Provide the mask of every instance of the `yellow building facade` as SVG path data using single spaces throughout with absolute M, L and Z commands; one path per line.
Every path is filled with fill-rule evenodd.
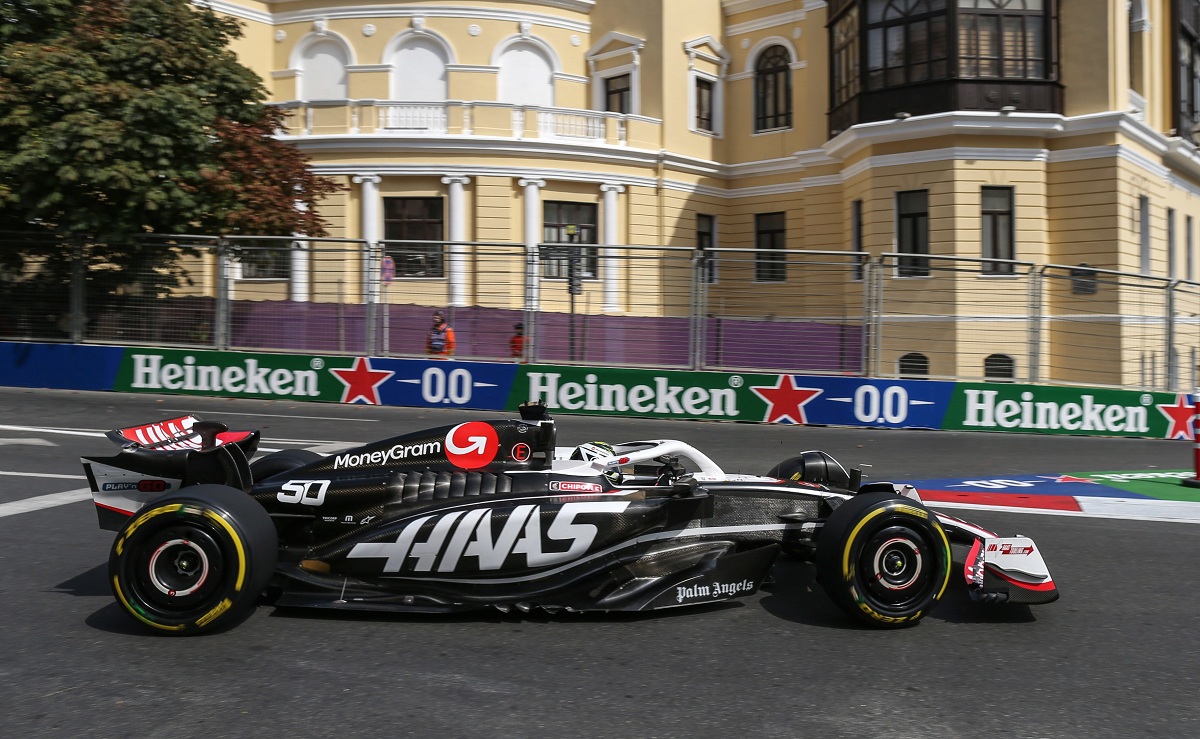
M 264 81 L 272 102 L 291 112 L 286 137 L 309 156 L 316 171 L 341 181 L 347 189 L 321 207 L 334 236 L 350 239 L 453 242 L 400 257 L 395 274 L 412 300 L 437 305 L 522 304 L 522 252 L 496 257 L 495 272 L 513 274 L 510 290 L 479 284 L 478 268 L 454 273 L 480 245 L 585 244 L 602 258 L 585 262 L 587 310 L 616 315 L 671 311 L 639 296 L 673 289 L 668 265 L 654 279 L 603 256 L 616 247 L 707 247 L 731 250 L 706 292 L 730 314 L 825 315 L 862 300 L 862 275 L 849 267 L 824 290 L 798 289 L 812 274 L 768 255 L 781 250 L 867 255 L 885 282 L 872 369 L 881 373 L 983 378 L 990 357 L 1008 357 L 1020 379 L 1134 385 L 1151 364 L 1194 369 L 1195 321 L 1173 326 L 1165 350 L 1155 321 L 1127 319 L 1153 311 L 1127 305 L 1159 290 L 1195 303 L 1200 227 L 1200 0 L 460 0 L 450 3 L 415 0 L 216 0 L 196 3 L 240 20 L 246 33 L 234 50 Z M 1033 337 L 1007 320 L 1005 298 L 1030 288 L 1033 272 L 1043 310 Z M 1110 270 L 1113 287 L 1098 308 L 1096 278 L 1103 287 Z

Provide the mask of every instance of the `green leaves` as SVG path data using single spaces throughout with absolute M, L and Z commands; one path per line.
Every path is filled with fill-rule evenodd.
M 314 212 L 318 200 L 339 188 L 331 182 L 311 175 L 299 151 L 273 138 L 281 119 L 276 110 L 264 104 L 265 92 L 255 73 L 238 64 L 227 43 L 241 34 L 236 23 L 183 0 L 0 0 L 0 222 L 6 224 L 40 222 L 61 234 L 114 243 L 137 233 L 225 232 L 323 235 L 324 223 Z

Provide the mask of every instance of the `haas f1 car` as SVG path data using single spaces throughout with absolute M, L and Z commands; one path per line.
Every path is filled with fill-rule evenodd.
M 82 458 L 102 527 L 117 531 L 107 568 L 114 596 L 132 617 L 161 633 L 190 634 L 226 627 L 245 619 L 264 595 L 277 606 L 426 613 L 443 613 L 493 607 L 503 610 L 640 611 L 708 603 L 756 593 L 781 551 L 812 561 L 829 597 L 850 616 L 873 627 L 901 627 L 918 623 L 956 580 L 980 603 L 1041 604 L 1059 597 L 1040 552 L 1030 538 L 1005 536 L 926 508 L 912 486 L 867 482 L 820 450 L 783 460 L 764 476 L 727 474 L 705 454 L 680 440 L 654 440 L 557 448 L 555 424 L 542 404 L 529 403 L 514 419 L 468 422 L 404 434 L 325 456 L 302 450 L 278 451 L 253 460 L 261 434 L 187 416 L 111 431 L 107 435 L 122 448 L 115 456 Z M 967 554 L 955 568 L 952 542 Z

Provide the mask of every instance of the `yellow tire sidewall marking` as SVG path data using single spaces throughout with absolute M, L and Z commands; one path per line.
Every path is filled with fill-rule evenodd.
M 897 512 L 904 513 L 928 520 L 941 538 L 943 545 L 944 574 L 943 583 L 936 600 L 940 600 L 944 593 L 949 581 L 949 573 L 951 564 L 949 556 L 944 556 L 951 550 L 945 531 L 935 519 L 931 519 L 926 511 L 912 506 L 900 504 L 881 507 L 864 517 L 852 530 L 843 552 L 842 563 L 842 575 L 849 580 L 853 579 L 850 564 L 850 555 L 855 541 L 859 533 L 868 522 L 880 515 L 889 512 Z
M 215 511 L 207 508 L 194 509 L 218 525 L 226 531 L 237 552 L 238 571 L 234 587 L 235 592 L 241 592 L 245 582 L 246 572 L 246 552 L 240 537 L 227 520 Z M 126 528 L 116 542 L 115 549 L 118 556 L 123 556 L 125 542 L 136 530 L 150 519 L 162 514 L 178 512 L 189 506 L 182 502 L 158 507 L 139 516 Z M 118 576 L 113 576 L 114 592 L 123 607 L 137 619 L 155 628 L 171 631 L 178 631 L 184 629 L 184 625 L 166 625 L 158 623 L 146 617 L 128 601 L 121 588 Z M 225 598 L 211 610 L 194 623 L 198 626 L 203 627 L 220 616 L 233 605 L 229 598 Z

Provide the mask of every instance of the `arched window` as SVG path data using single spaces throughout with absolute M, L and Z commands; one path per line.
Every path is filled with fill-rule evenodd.
M 393 100 L 409 102 L 445 102 L 448 96 L 447 71 L 448 58 L 445 49 L 434 39 L 418 37 L 405 39 L 392 55 L 390 61 L 392 69 L 390 95 Z
M 529 42 L 517 42 L 505 49 L 498 59 L 498 98 L 500 102 L 518 105 L 527 105 L 549 107 L 554 105 L 553 66 L 546 54 L 536 45 Z
M 901 378 L 922 379 L 929 377 L 929 361 L 926 355 L 914 352 L 908 353 L 900 357 L 898 363 L 898 371 Z
M 301 74 L 300 81 L 300 97 L 304 100 L 342 100 L 348 98 L 347 67 L 347 55 L 341 44 L 333 39 L 315 41 L 304 49 L 300 63 Z
M 757 59 L 755 66 L 755 132 L 791 127 L 792 123 L 792 103 L 790 67 L 791 59 L 787 50 L 782 45 L 773 45 L 764 50 Z
M 1012 357 L 1002 354 L 992 354 L 985 358 L 984 363 L 984 375 L 986 380 L 991 381 L 1012 382 L 1015 378 L 1015 362 Z

